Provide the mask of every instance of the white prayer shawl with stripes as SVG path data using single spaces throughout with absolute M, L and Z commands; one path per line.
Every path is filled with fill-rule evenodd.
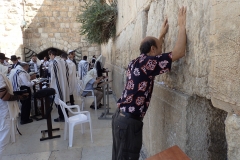
M 94 69 L 92 69 L 89 71 L 88 71 L 86 76 L 84 77 L 82 81 L 83 81 L 83 83 L 82 87 L 84 90 L 88 82 L 92 79 L 94 79 L 95 80 L 97 76 L 97 70 L 93 68 Z
M 12 83 L 13 89 L 13 91 L 19 91 L 21 86 L 20 81 L 19 74 L 23 72 L 26 74 L 29 74 L 19 65 L 17 65 L 15 69 L 12 69 L 10 73 L 9 78 Z
M 69 69 L 69 83 L 70 95 L 76 94 L 77 92 L 77 83 L 76 70 L 76 66 L 74 62 L 69 59 L 66 60 L 66 61 L 68 65 Z
M 15 123 L 16 118 L 18 115 L 20 111 L 19 108 L 17 101 L 7 101 L 8 109 L 9 110 L 10 120 L 14 120 L 15 121 L 11 121 L 10 133 L 11 135 L 11 142 L 15 142 L 15 134 L 16 134 L 14 129 L 16 124 Z M 13 90 L 12 85 L 8 78 L 2 73 L 0 71 L 0 73 L 2 76 L 6 84 L 7 91 L 11 94 L 13 95 Z
M 68 81 L 69 75 L 69 71 L 67 62 L 66 62 L 58 56 L 56 56 L 53 61 L 52 63 L 51 70 L 51 77 L 50 88 L 54 88 L 56 92 L 55 99 L 55 103 L 58 104 L 57 98 L 61 99 L 62 101 L 67 102 L 69 101 L 69 79 Z
M 78 71 L 80 80 L 82 80 L 85 75 L 87 75 L 88 70 L 89 66 L 88 62 L 85 60 L 81 60 L 78 65 Z

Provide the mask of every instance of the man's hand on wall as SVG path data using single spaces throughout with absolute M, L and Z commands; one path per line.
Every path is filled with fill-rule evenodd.
M 168 22 L 168 20 L 167 17 L 164 21 L 164 22 L 161 28 L 160 34 L 160 38 L 163 38 L 167 32 L 169 27 Z
M 185 27 L 186 25 L 186 7 L 181 7 L 179 11 L 178 18 L 178 23 L 179 27 Z
M 173 47 L 172 56 L 172 60 L 175 61 L 179 59 L 185 55 L 186 45 L 186 41 L 187 43 L 186 38 L 186 7 L 182 7 L 179 9 L 178 18 L 178 26 L 179 24 L 178 38 L 174 48 Z

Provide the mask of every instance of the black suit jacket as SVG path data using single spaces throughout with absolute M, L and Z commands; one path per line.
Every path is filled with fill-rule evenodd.
M 17 68 L 15 67 L 21 63 L 19 62 L 15 63 L 17 64 L 13 64 L 11 69 Z

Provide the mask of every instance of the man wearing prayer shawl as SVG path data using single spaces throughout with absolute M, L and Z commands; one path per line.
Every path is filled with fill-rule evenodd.
M 4 62 L 5 58 L 6 58 L 4 53 L 0 53 L 0 73 L 6 73 L 7 75 L 8 71 L 8 67 L 4 65 Z
M 97 102 L 97 108 L 98 110 L 101 106 L 101 102 L 100 104 L 102 97 L 103 99 L 103 92 L 99 90 L 96 89 L 98 84 L 104 77 L 98 77 L 96 81 L 97 73 L 95 69 L 93 69 L 88 72 L 87 71 L 87 75 L 83 78 L 83 84 L 82 88 L 85 90 L 94 90 L 94 95 L 96 96 Z M 88 91 L 83 91 L 82 96 L 91 96 L 92 94 L 92 92 Z M 94 101 L 93 101 L 90 107 L 90 108 L 95 109 L 94 105 Z
M 88 71 L 89 65 L 87 61 L 87 56 L 83 56 L 83 59 L 79 62 L 78 66 L 78 70 L 79 76 L 81 81 L 85 75 L 86 75 Z
M 39 72 L 41 64 L 41 62 L 37 57 L 36 55 L 33 55 L 30 62 L 29 61 L 30 69 L 29 71 L 32 72 Z
M 11 141 L 14 142 L 15 140 L 15 134 L 14 130 L 10 130 L 13 128 L 12 125 L 16 125 L 14 123 L 17 116 L 19 112 L 19 107 L 17 101 L 18 100 L 22 99 L 27 97 L 27 95 L 19 96 L 13 95 L 13 89 L 11 83 L 6 76 L 8 69 L 8 67 L 2 65 L 2 62 L 3 64 L 5 58 L 5 54 L 1 53 L 0 54 L 0 136 L 0 159 L 2 159 L 2 154 L 5 147 L 9 142 L 11 137 Z
M 65 103 L 69 102 L 69 94 L 70 96 L 69 89 L 69 78 L 68 80 L 69 75 L 69 71 L 67 63 L 63 59 L 58 56 L 57 57 L 57 52 L 53 50 L 49 51 L 49 56 L 51 60 L 52 58 L 52 64 L 50 70 L 51 75 L 50 80 L 50 88 L 54 88 L 56 92 L 55 98 L 55 102 L 57 106 L 58 110 L 59 117 L 53 120 L 56 122 L 64 122 L 64 116 L 62 112 L 61 108 L 58 101 L 57 100 L 58 98 L 65 102 Z
M 30 120 L 31 102 L 32 88 L 34 84 L 35 83 L 30 81 L 35 78 L 35 75 L 30 76 L 27 71 L 28 71 L 29 67 L 29 64 L 25 62 L 21 62 L 16 68 L 11 70 L 9 77 L 10 81 L 12 82 L 13 90 L 14 91 L 27 90 L 27 92 L 29 95 L 29 97 L 27 99 L 23 100 L 20 101 L 22 105 L 21 110 L 21 119 L 20 123 L 23 124 L 25 124 L 33 122 L 33 121 L 31 118 Z
M 76 74 L 76 67 L 74 62 L 67 57 L 69 56 L 65 53 L 61 55 L 61 59 L 62 58 L 67 62 L 69 70 L 69 86 L 70 100 L 70 104 L 73 105 L 74 105 L 74 96 L 72 95 L 76 94 L 77 79 Z

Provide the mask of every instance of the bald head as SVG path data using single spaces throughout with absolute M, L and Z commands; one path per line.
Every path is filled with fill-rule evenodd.
M 157 45 L 156 41 L 158 41 L 158 39 L 157 38 L 148 36 L 149 37 L 145 37 L 142 41 L 140 45 L 140 50 L 141 54 L 146 54 L 150 52 L 151 50 L 151 46 L 153 46 L 157 48 L 158 48 Z

